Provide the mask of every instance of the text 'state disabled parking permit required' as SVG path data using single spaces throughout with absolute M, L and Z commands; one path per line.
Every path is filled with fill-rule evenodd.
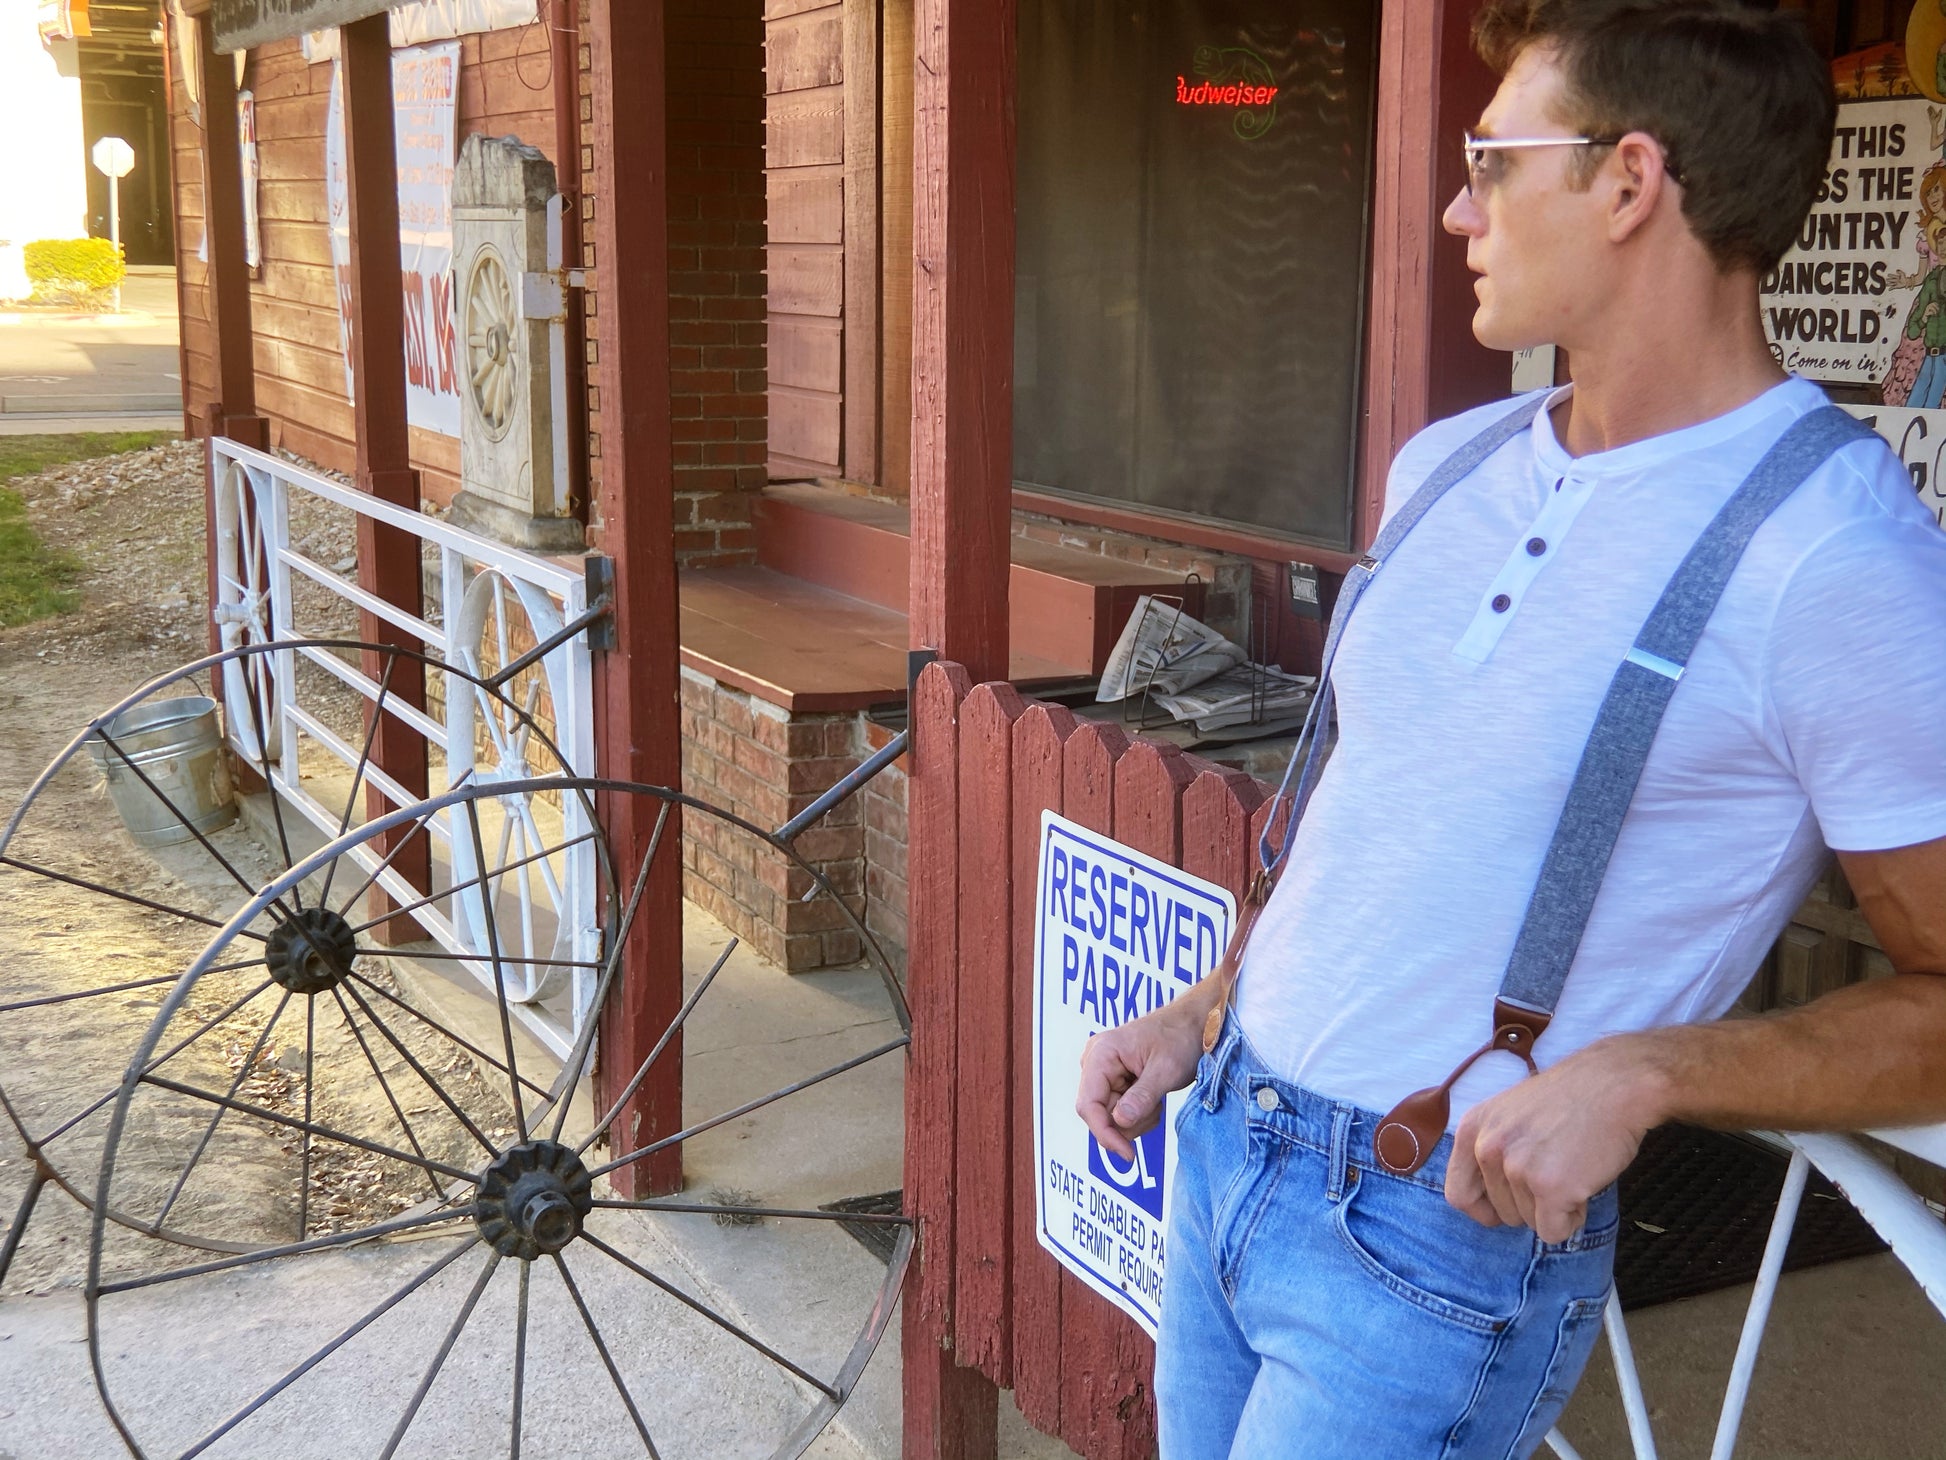
M 1132 1164 L 1101 1148 L 1074 1110 L 1082 1049 L 1091 1035 L 1122 1024 L 1167 1004 L 1213 969 L 1229 940 L 1236 904 L 1228 892 L 1047 811 L 1043 813 L 1038 875 L 1034 981 L 1034 1118 L 1039 1242 L 1067 1268 L 1128 1313 L 1154 1338 L 1160 1307 L 1168 1194 L 1175 1162 L 1172 1125 L 1186 1091 L 1170 1095 L 1160 1124 L 1135 1142 L 1137 1157 Z

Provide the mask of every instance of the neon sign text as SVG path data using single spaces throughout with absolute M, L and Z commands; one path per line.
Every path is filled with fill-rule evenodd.
M 1182 105 L 1223 105 L 1247 107 L 1269 105 L 1280 90 L 1275 86 L 1256 86 L 1240 84 L 1213 84 L 1205 81 L 1192 88 L 1180 74 L 1177 79 L 1176 101 Z

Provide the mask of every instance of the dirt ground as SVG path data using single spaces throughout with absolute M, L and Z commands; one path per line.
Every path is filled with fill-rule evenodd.
M 5 854 L 14 860 L 186 912 L 183 918 L 12 866 L 0 872 L 0 1087 L 27 1129 L 43 1137 L 113 1090 L 172 984 L 209 942 L 214 930 L 195 915 L 222 921 L 284 865 L 238 824 L 210 835 L 233 875 L 193 841 L 156 855 L 127 838 L 85 754 L 78 756 L 33 800 Z M 14 813 L 37 775 L 90 718 L 159 674 L 206 651 L 202 447 L 176 443 L 16 479 L 38 531 L 86 565 L 77 612 L 0 633 L 0 819 Z M 260 1121 L 227 1119 L 214 1139 L 203 1137 L 211 1106 L 143 1090 L 116 1173 L 115 1199 L 152 1218 L 168 1206 L 170 1228 L 257 1243 L 294 1238 L 301 1135 Z M 170 1063 L 176 1079 L 296 1118 L 305 1110 L 305 1026 L 300 997 L 270 1029 L 281 991 L 273 988 L 230 1013 Z M 404 1058 L 364 1020 L 365 1049 L 330 1004 L 319 1005 L 313 1119 L 399 1145 L 398 1127 L 366 1071 L 374 1059 L 401 1091 L 414 1083 Z M 417 1173 L 368 1153 L 336 1147 L 317 1154 L 305 1227 L 311 1234 L 386 1218 L 431 1195 Z M 64 1193 L 47 1187 L 3 1291 L 43 1291 L 80 1282 L 87 1248 L 87 1214 Z M 404 1044 L 490 1133 L 505 1126 L 506 1107 L 453 1046 L 402 1019 Z M 176 1017 L 158 1049 L 190 1035 L 262 981 L 262 964 L 205 978 Z M 47 1157 L 61 1175 L 92 1194 L 108 1110 L 102 1108 L 47 1145 Z M 338 572 L 356 569 L 350 524 L 315 509 L 294 523 L 293 542 Z M 418 1086 L 402 1098 L 429 1155 L 467 1164 L 461 1130 Z M 0 1223 L 10 1218 L 35 1169 L 11 1122 L 0 1123 Z M 181 1259 L 181 1252 L 117 1231 L 107 1253 L 115 1270 Z M 304 585 L 298 606 L 320 633 L 351 634 L 356 627 L 325 589 Z M 27 1008 L 6 1006 L 128 983 L 124 991 Z M 333 718 L 355 735 L 359 712 L 349 696 Z M 222 961 L 240 961 L 262 950 L 242 939 Z M 397 990 L 367 959 L 364 971 L 385 990 Z M 190 1160 L 199 1139 L 210 1139 L 200 1164 Z M 171 1197 L 185 1164 L 197 1168 Z

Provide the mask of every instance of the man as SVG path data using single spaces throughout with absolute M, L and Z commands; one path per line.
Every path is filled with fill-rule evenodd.
M 1210 979 L 1165 1010 L 1095 1038 L 1084 1058 L 1078 1108 L 1101 1142 L 1125 1157 L 1170 1090 L 1198 1081 L 1183 1110 L 1156 1381 L 1163 1460 L 1431 1460 L 1532 1454 L 1568 1397 L 1599 1331 L 1617 1221 L 1613 1184 L 1650 1128 L 1674 1120 L 1727 1128 L 1852 1129 L 1946 1118 L 1946 540 L 1877 438 L 1847 439 L 1814 464 L 1750 538 L 1685 665 L 1638 657 L 1637 636 L 1692 546 L 1786 431 L 1826 406 L 1820 389 L 1777 368 L 1759 325 L 1757 282 L 1789 246 L 1822 178 L 1835 114 L 1824 67 L 1793 18 L 1721 0 L 1487 0 L 1474 39 L 1504 80 L 1468 145 L 1469 183 L 1444 215 L 1477 276 L 1476 336 L 1496 350 L 1553 343 L 1569 350 L 1575 379 L 1449 489 L 1371 574 L 1332 666 L 1340 735 L 1247 949 L 1234 1001 L 1207 1056 L 1201 1031 L 1223 991 Z M 1408 1175 L 1378 1159 L 1380 1113 L 1447 1078 L 1481 1043 L 1595 722 L 1625 656 L 1674 682 L 1559 994 L 1529 1069 L 1503 1049 L 1476 1060 L 1453 1084 L 1446 1138 Z M 1726 1012 L 1823 867 L 1831 846 L 1897 973 L 1764 1019 L 1713 1022 Z M 1388 514 L 1511 408 L 1504 402 L 1428 428 L 1394 462 Z

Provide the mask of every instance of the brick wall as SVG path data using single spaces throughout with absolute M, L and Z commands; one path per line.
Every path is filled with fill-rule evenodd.
M 1248 649 L 1251 645 L 1252 560 L 1147 537 L 1062 521 L 1055 518 L 1015 511 L 1012 532 L 1024 539 L 1177 573 L 1197 573 L 1206 586 L 1203 621 Z
M 764 485 L 767 426 L 765 325 L 764 21 L 762 0 L 668 0 L 667 9 L 670 335 L 676 554 L 681 566 L 717 566 L 755 561 L 752 503 Z M 599 355 L 599 301 L 592 287 L 587 294 L 591 479 L 600 481 L 600 398 L 593 376 Z M 594 180 L 587 87 L 588 47 L 582 46 L 584 268 L 593 269 Z
M 680 688 L 684 791 L 767 830 L 781 825 L 858 764 L 858 718 L 854 713 L 795 715 L 685 667 Z M 706 815 L 692 814 L 684 818 L 684 894 L 777 965 L 793 972 L 857 962 L 864 951 L 849 923 L 829 898 L 801 900 L 814 883 L 790 858 L 740 829 Z M 864 916 L 867 878 L 865 807 L 855 796 L 800 836 L 798 853 L 827 878 L 856 914 Z

